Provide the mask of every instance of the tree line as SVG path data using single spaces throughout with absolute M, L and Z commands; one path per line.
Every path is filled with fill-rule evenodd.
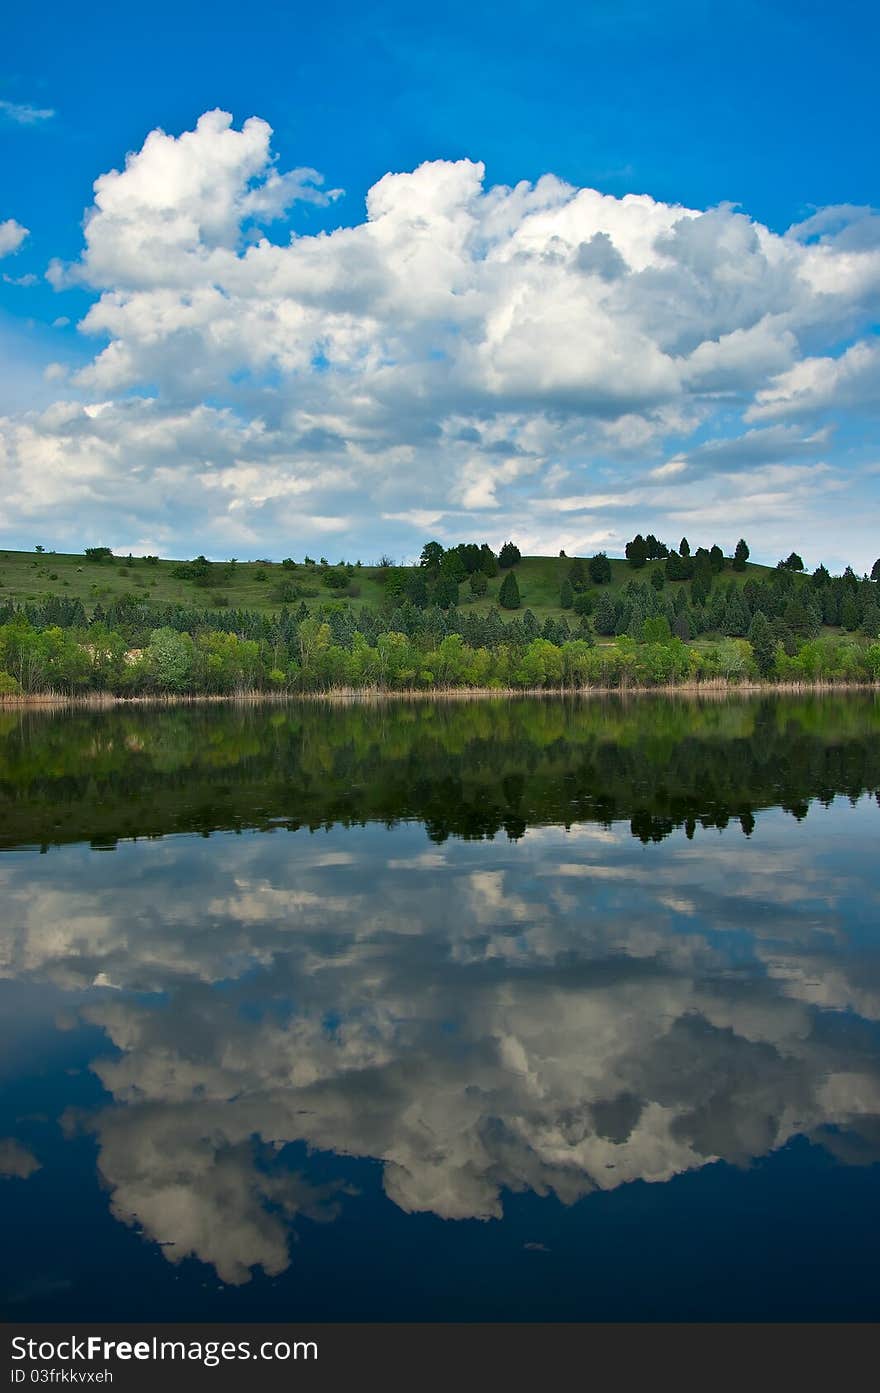
M 88 613 L 80 600 L 51 595 L 38 603 L 0 605 L 0 695 L 102 691 L 121 695 L 227 693 L 247 690 L 312 691 L 335 687 L 421 689 L 443 686 L 537 688 L 656 686 L 713 679 L 787 681 L 876 681 L 880 676 L 879 561 L 871 580 L 848 569 L 834 577 L 821 565 L 809 577 L 795 552 L 762 579 L 737 580 L 724 570 L 745 569 L 750 550 L 743 539 L 730 559 L 716 546 L 691 550 L 685 537 L 674 551 L 650 534 L 626 546 L 633 575 L 622 588 L 610 590 L 611 566 L 606 554 L 571 559 L 562 583 L 563 616 L 539 620 L 529 608 L 505 620 L 501 611 L 520 608 L 515 569 L 522 556 L 512 541 L 495 553 L 483 542 L 445 549 L 437 542 L 425 543 L 418 568 L 383 566 L 383 604 L 354 606 L 330 597 L 310 611 L 302 599 L 269 614 L 243 609 L 160 604 L 130 594 Z M 458 606 L 459 586 L 466 580 L 476 596 L 501 571 L 505 572 L 498 606 L 483 612 Z M 195 567 L 194 580 L 211 564 L 202 557 L 182 566 Z M 643 580 L 642 552 L 659 565 Z M 298 564 L 288 558 L 282 567 L 294 573 Z

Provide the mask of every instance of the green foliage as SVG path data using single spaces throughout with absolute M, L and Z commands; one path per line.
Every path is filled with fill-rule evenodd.
M 737 544 L 735 549 L 733 561 L 733 569 L 740 572 L 744 571 L 750 554 L 749 547 L 744 539 L 740 539 Z
M 509 571 L 502 582 L 499 594 L 499 605 L 508 610 L 518 609 L 521 602 L 519 588 L 515 572 Z
M 508 569 L 518 563 L 521 559 L 521 553 L 518 547 L 513 543 L 509 541 L 502 546 L 498 555 L 498 563 L 501 569 Z
M 589 576 L 593 583 L 599 585 L 607 584 L 611 581 L 612 575 L 610 562 L 605 552 L 599 552 L 591 558 L 588 563 Z
M 84 554 L 87 560 L 100 564 L 105 560 L 112 559 L 113 555 L 112 549 L 107 546 L 94 546 L 85 548 Z

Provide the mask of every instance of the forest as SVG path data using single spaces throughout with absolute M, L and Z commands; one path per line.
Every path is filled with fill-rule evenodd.
M 117 568 L 123 588 L 83 579 L 35 594 L 10 593 L 0 604 L 0 697 L 10 700 L 56 693 L 68 697 L 102 693 L 123 697 L 308 693 L 340 689 L 369 690 L 648 688 L 706 683 L 873 683 L 880 680 L 880 558 L 869 575 L 832 574 L 821 564 L 810 574 L 794 550 L 774 568 L 752 565 L 745 539 L 727 556 L 717 544 L 692 550 L 685 537 L 676 548 L 637 533 L 620 557 L 524 558 L 513 541 L 494 552 L 484 541 L 445 548 L 436 541 L 425 543 L 417 566 L 397 566 L 387 557 L 371 568 L 316 560 L 246 563 L 264 576 L 267 603 L 238 606 L 216 587 L 234 580 L 236 562 L 161 562 L 155 556 L 116 558 L 108 547 L 89 547 L 66 569 L 78 578 Z M 178 585 L 178 599 L 160 598 L 144 579 L 162 568 Z M 58 583 L 63 564 L 50 553 L 29 562 Z

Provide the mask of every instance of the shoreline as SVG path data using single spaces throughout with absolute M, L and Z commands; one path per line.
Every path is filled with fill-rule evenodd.
M 396 701 L 416 702 L 505 699 L 623 698 L 657 696 L 722 699 L 740 696 L 880 692 L 880 682 L 763 682 L 752 680 L 740 682 L 717 678 L 705 681 L 654 686 L 579 686 L 543 688 L 484 687 L 386 688 L 336 688 L 307 692 L 279 692 L 248 690 L 224 693 L 121 695 L 104 692 L 73 694 L 54 692 L 0 696 L 0 711 L 51 709 L 104 709 L 212 705 L 273 706 L 320 702 L 331 704 L 377 704 Z

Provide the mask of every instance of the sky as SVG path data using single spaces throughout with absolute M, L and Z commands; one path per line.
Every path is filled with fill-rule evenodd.
M 879 553 L 880 239 L 875 68 L 880 22 L 875 6 L 762 0 L 730 6 L 699 0 L 565 4 L 450 2 L 421 12 L 400 3 L 265 4 L 244 22 L 240 6 L 159 0 L 145 13 L 99 0 L 84 13 L 48 0 L 37 24 L 23 6 L 5 20 L 0 85 L 0 546 L 73 550 L 98 543 L 138 554 L 412 560 L 426 539 L 516 541 L 524 553 L 619 551 L 636 530 L 731 549 L 744 534 L 756 559 L 773 563 L 795 547 L 809 565 L 871 567 Z

